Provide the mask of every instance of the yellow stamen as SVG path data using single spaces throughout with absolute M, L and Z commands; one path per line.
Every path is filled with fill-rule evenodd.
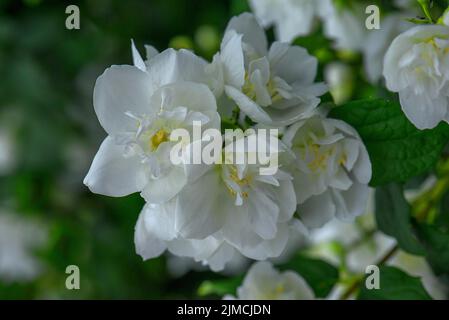
M 150 142 L 150 149 L 151 151 L 155 151 L 159 146 L 161 143 L 169 141 L 169 134 L 166 130 L 162 129 L 160 129 L 151 137 Z

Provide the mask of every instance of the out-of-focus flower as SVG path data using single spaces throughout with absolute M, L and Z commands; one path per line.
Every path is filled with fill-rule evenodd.
M 383 69 L 383 74 L 386 80 L 387 88 L 391 91 L 399 93 L 401 106 L 408 119 L 419 129 L 433 128 L 441 121 L 449 121 L 448 97 L 449 53 L 449 27 L 442 25 L 419 25 L 401 34 L 393 41 L 386 54 Z
M 40 224 L 34 221 L 26 219 L 4 211 L 0 208 L 0 279 L 7 282 L 22 281 L 30 281 L 37 277 L 42 271 L 43 266 L 33 254 L 33 251 L 38 249 L 45 245 L 47 237 L 46 229 Z
M 171 130 L 183 128 L 192 133 L 194 120 L 200 122 L 203 128 L 220 128 L 220 119 L 217 110 L 215 97 L 206 85 L 187 81 L 201 78 L 204 71 L 204 61 L 187 51 L 183 50 L 177 52 L 169 49 L 155 56 L 146 64 L 134 54 L 135 64 L 139 66 L 113 66 L 106 70 L 97 80 L 94 91 L 94 107 L 99 120 L 108 135 L 101 146 L 84 181 L 93 192 L 111 196 L 122 196 L 141 191 L 144 198 L 148 201 L 154 203 L 166 201 L 173 197 L 187 182 L 182 166 L 174 166 L 170 160 L 170 151 L 175 142 L 169 141 Z
M 265 28 L 266 28 L 274 24 L 275 28 L 276 39 L 283 42 L 292 42 L 297 36 L 307 35 L 312 31 L 313 23 L 318 14 L 323 1 L 317 0 L 250 0 L 249 2 L 253 12 L 260 23 Z
M 389 46 L 396 36 L 410 28 L 413 24 L 404 20 L 408 15 L 400 13 L 402 14 L 391 14 L 381 19 L 380 29 L 375 29 L 371 30 L 367 33 L 365 43 L 363 47 L 364 61 L 364 68 L 369 81 L 372 83 L 378 82 L 382 75 L 382 70 L 384 58 Z
M 241 286 L 237 290 L 237 297 L 227 296 L 224 299 L 255 300 L 311 300 L 315 298 L 313 291 L 300 275 L 292 271 L 288 271 L 281 273 L 274 268 L 269 262 L 256 262 L 249 270 Z
M 367 204 L 369 188 L 367 184 L 371 178 L 371 164 L 365 147 L 356 131 L 347 124 L 339 120 L 324 118 L 319 114 L 309 119 L 301 121 L 291 126 L 286 132 L 283 138 L 284 143 L 292 149 L 296 156 L 296 160 L 292 164 L 290 169 L 292 174 L 298 203 L 298 212 L 301 219 L 307 227 L 312 228 L 320 227 L 334 217 L 347 221 L 351 221 L 357 216 L 363 213 Z
M 432 296 L 433 299 L 442 300 L 446 300 L 449 293 L 448 288 L 435 276 L 427 262 L 425 258 L 408 254 L 402 251 L 400 251 L 388 264 L 399 268 L 405 271 L 411 275 L 416 277 L 420 277 L 423 285 L 428 293 Z
M 339 62 L 334 62 L 329 64 L 325 68 L 325 80 L 329 87 L 329 90 L 336 104 L 339 105 L 349 100 L 353 94 L 354 86 L 354 79 L 353 72 L 350 66 L 346 64 Z
M 0 176 L 7 174 L 12 170 L 15 164 L 16 159 L 15 154 L 15 148 L 16 150 L 14 139 L 11 132 L 4 128 L 0 128 Z
M 363 48 L 367 31 L 365 25 L 365 20 L 366 16 L 364 13 L 365 7 L 362 5 L 357 5 L 353 3 L 347 6 L 346 5 L 342 6 L 338 5 L 333 1 L 323 1 L 321 4 L 321 8 L 320 12 L 322 16 L 324 27 L 324 32 L 327 37 L 334 40 L 335 49 L 355 51 L 360 52 Z
M 161 205 L 147 204 L 141 214 L 136 229 L 136 247 L 139 254 L 146 259 L 160 255 L 166 248 L 176 255 L 193 257 L 197 261 L 204 261 L 214 270 L 221 270 L 227 262 L 231 260 L 235 250 L 252 259 L 261 260 L 281 255 L 288 241 L 290 229 L 300 233 L 299 221 L 292 219 L 296 208 L 296 200 L 291 177 L 280 169 L 273 175 L 260 175 L 261 164 L 249 164 L 248 159 L 250 150 L 242 149 L 249 137 L 245 137 L 225 146 L 224 159 L 228 158 L 227 151 L 244 154 L 244 164 L 227 164 L 223 161 L 222 165 L 185 165 L 188 179 L 188 187 L 184 188 L 172 201 Z
M 221 75 L 222 81 L 216 81 L 216 92 L 224 90 L 227 96 L 237 104 L 243 113 L 247 115 L 254 121 L 270 125 L 285 126 L 303 118 L 318 105 L 320 101 L 318 97 L 325 93 L 327 89 L 323 83 L 314 83 L 317 71 L 317 59 L 309 55 L 305 49 L 298 46 L 291 46 L 285 43 L 275 42 L 268 51 L 267 46 L 267 40 L 264 32 L 252 14 L 244 13 L 239 16 L 232 18 L 228 25 L 221 47 L 221 52 L 215 56 L 212 64 L 209 68 L 209 72 L 214 73 L 218 80 Z

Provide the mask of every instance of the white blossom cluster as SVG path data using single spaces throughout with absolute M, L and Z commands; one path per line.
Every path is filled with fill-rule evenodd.
M 220 49 L 210 63 L 189 51 L 168 49 L 160 53 L 151 46 L 146 46 L 146 59 L 142 58 L 132 43 L 134 65 L 110 66 L 97 80 L 94 91 L 94 108 L 100 123 L 108 135 L 101 146 L 84 181 L 92 192 L 117 197 L 139 192 L 146 202 L 137 222 L 135 233 L 136 252 L 145 259 L 157 257 L 167 250 L 173 255 L 194 258 L 218 272 L 239 253 L 257 261 L 281 256 L 291 238 L 311 228 L 319 227 L 335 217 L 348 222 L 364 212 L 368 194 L 368 183 L 371 177 L 371 164 L 366 150 L 356 131 L 344 122 L 329 118 L 319 106 L 321 97 L 327 90 L 326 84 L 316 82 L 318 61 L 303 48 L 277 41 L 269 45 L 264 31 L 252 14 L 245 13 L 231 19 L 224 34 Z M 262 175 L 259 170 L 262 165 L 249 162 L 245 149 L 244 164 L 193 164 L 187 163 L 175 164 L 170 161 L 170 153 L 175 143 L 169 139 L 172 131 L 180 128 L 193 132 L 195 123 L 201 123 L 203 128 L 220 130 L 221 121 L 235 110 L 239 115 L 236 125 L 247 124 L 251 127 L 278 128 L 283 134 L 279 136 L 279 168 L 273 175 Z M 222 153 L 226 158 L 226 147 L 236 142 L 226 141 Z M 203 141 L 191 141 L 186 150 L 194 144 Z
M 274 26 L 276 38 L 281 41 L 292 42 L 298 37 L 309 35 L 316 29 L 317 21 L 321 21 L 324 35 L 333 41 L 334 47 L 339 50 L 363 53 L 365 71 L 367 78 L 370 82 L 375 83 L 381 79 L 383 59 L 390 43 L 397 35 L 409 28 L 412 24 L 407 22 L 405 18 L 414 16 L 416 10 L 413 1 L 394 1 L 396 6 L 402 8 L 403 12 L 385 14 L 381 13 L 380 20 L 381 24 L 379 29 L 368 30 L 364 24 L 367 18 L 366 9 L 367 5 L 360 3 L 329 0 L 249 0 L 250 5 L 257 18 L 264 27 Z
M 340 5 L 338 1 L 326 0 L 250 0 L 250 4 L 258 19 L 265 28 L 274 24 L 276 37 L 281 40 L 291 42 L 297 37 L 310 34 L 318 17 L 322 22 L 325 36 L 333 40 L 336 49 L 363 53 L 366 78 L 374 84 L 383 76 L 390 91 L 398 93 L 403 111 L 410 121 L 419 129 L 432 129 L 442 121 L 449 122 L 448 78 L 449 42 L 449 19 L 447 14 L 439 19 L 437 23 L 428 23 L 415 25 L 405 19 L 417 16 L 417 2 L 397 0 L 393 3 L 403 11 L 381 15 L 379 29 L 370 30 L 365 27 L 366 15 L 364 6 L 357 4 Z M 343 79 L 342 69 L 339 65 L 335 70 L 328 70 L 334 79 L 339 72 L 339 80 Z

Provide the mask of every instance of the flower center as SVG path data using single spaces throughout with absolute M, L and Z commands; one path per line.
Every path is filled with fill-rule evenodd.
M 259 297 L 260 299 L 265 300 L 278 300 L 281 296 L 281 295 L 285 293 L 285 287 L 284 283 L 280 282 L 271 290 L 267 291 L 269 292 L 262 293 Z
M 233 165 L 228 165 L 228 175 L 225 174 L 225 185 L 231 195 L 237 197 L 237 202 L 236 200 L 237 205 L 241 205 L 243 200 L 248 198 L 249 196 L 248 190 L 252 180 L 252 177 L 249 175 L 245 175 L 247 176 L 241 178 L 239 177 L 237 168 Z
M 161 143 L 169 141 L 169 133 L 164 129 L 159 129 L 150 139 L 149 143 L 150 147 L 150 150 L 153 151 L 157 150 L 157 149 Z
M 245 76 L 245 80 L 244 84 L 242 88 L 242 92 L 252 100 L 256 100 L 257 96 L 256 85 L 251 81 L 250 76 L 246 71 Z M 274 81 L 270 78 L 270 79 L 266 85 L 266 90 L 271 98 L 271 102 L 274 103 L 278 101 L 282 100 L 282 96 L 279 93 L 277 89 Z
M 320 145 L 314 144 L 309 147 L 309 149 L 311 153 L 312 159 L 308 164 L 309 169 L 313 172 L 324 171 L 326 170 L 327 166 L 327 162 L 328 158 L 332 155 L 332 149 L 322 150 L 324 149 L 319 146 Z
M 301 154 L 303 160 L 307 163 L 307 167 L 314 173 L 325 172 L 328 168 L 328 160 L 337 152 L 337 160 L 338 164 L 342 166 L 346 164 L 347 158 L 346 153 L 342 150 L 341 152 L 336 151 L 339 150 L 334 146 L 323 146 L 311 141 L 302 146 L 300 146 Z

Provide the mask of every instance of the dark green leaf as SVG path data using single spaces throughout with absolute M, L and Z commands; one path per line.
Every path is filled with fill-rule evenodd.
M 425 248 L 426 252 L 426 257 L 432 267 L 434 271 L 437 275 L 444 274 L 449 274 L 449 230 L 439 229 L 435 227 L 422 224 L 417 226 L 418 236 Z
M 416 277 L 413 277 L 398 269 L 393 267 L 384 266 L 380 268 L 380 289 L 366 289 L 365 280 L 362 284 L 358 299 L 363 300 L 430 300 L 432 299 L 423 286 L 420 279 Z
M 441 153 L 449 138 L 449 127 L 445 122 L 430 130 L 418 130 L 405 116 L 397 102 L 390 100 L 377 99 L 373 100 L 363 100 L 351 102 L 332 110 L 329 116 L 343 120 L 353 126 L 358 131 L 366 146 L 373 166 L 373 175 L 370 183 L 373 187 L 393 182 L 404 182 L 413 177 L 427 172 L 434 167 Z
M 410 206 L 404 197 L 402 188 L 396 184 L 390 184 L 376 189 L 376 220 L 378 228 L 384 233 L 395 238 L 402 249 L 412 254 L 423 255 L 424 251 L 422 246 L 415 235 L 411 221 L 411 210 Z

